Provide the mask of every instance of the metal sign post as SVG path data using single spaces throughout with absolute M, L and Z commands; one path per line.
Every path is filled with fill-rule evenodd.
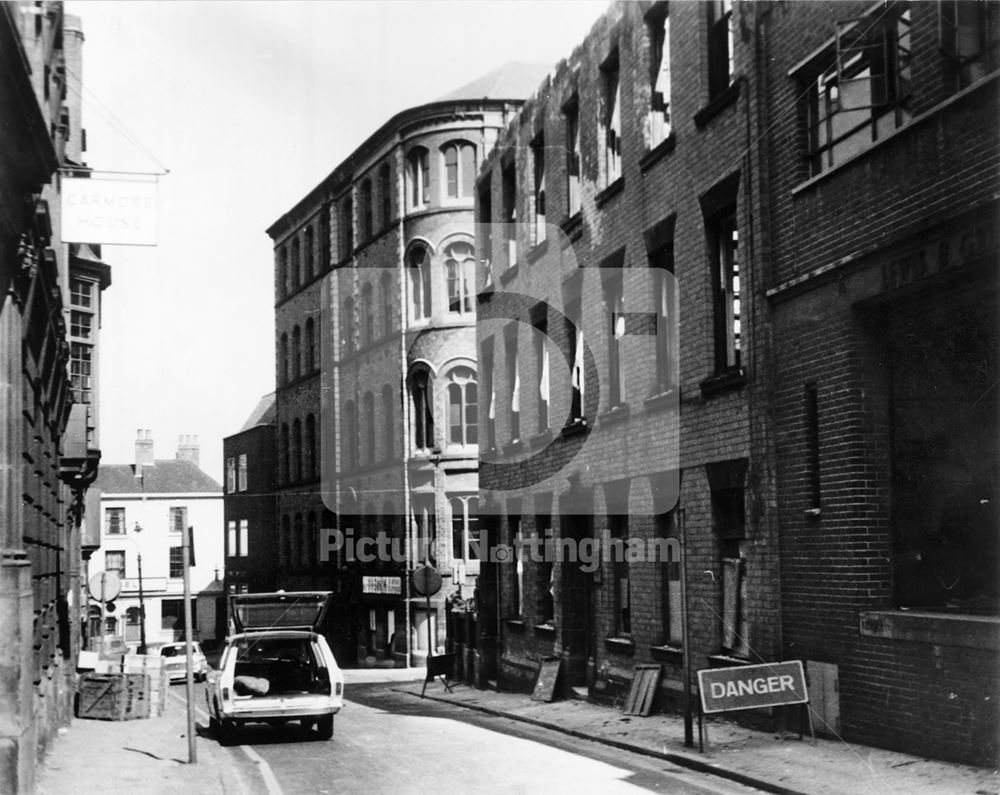
M 193 528 L 189 527 L 183 535 L 182 544 L 183 590 L 184 629 L 186 653 L 187 734 L 188 738 L 189 764 L 197 763 L 197 757 L 194 712 L 194 682 L 191 597 L 190 574 L 190 544 Z

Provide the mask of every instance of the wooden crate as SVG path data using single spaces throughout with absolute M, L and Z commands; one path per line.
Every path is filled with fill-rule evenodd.
M 129 720 L 150 718 L 151 712 L 151 701 L 150 678 L 147 674 L 139 673 L 122 674 L 125 681 L 125 700 L 126 704 L 123 719 Z
M 124 720 L 126 707 L 125 680 L 121 674 L 102 674 L 90 673 L 81 678 L 79 686 L 77 714 L 79 718 L 106 720 Z

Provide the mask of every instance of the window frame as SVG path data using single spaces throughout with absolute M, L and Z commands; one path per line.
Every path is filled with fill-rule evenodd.
M 739 228 L 737 218 L 737 206 L 735 201 L 705 221 L 709 239 L 712 287 L 713 337 L 713 357 L 715 374 L 720 374 L 740 370 L 742 366 L 741 275 L 741 264 L 739 256 Z
M 445 393 L 446 413 L 448 424 L 448 446 L 464 448 L 478 446 L 478 383 L 476 371 L 472 367 L 465 365 L 459 365 L 450 369 L 446 375 Z
M 619 51 L 616 44 L 607 58 L 600 66 L 602 99 L 600 128 L 603 140 L 601 144 L 603 188 L 608 188 L 622 177 L 622 150 L 621 75 Z

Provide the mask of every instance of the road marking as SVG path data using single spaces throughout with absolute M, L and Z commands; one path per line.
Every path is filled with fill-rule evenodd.
M 259 770 L 263 779 L 269 795 L 282 795 L 282 790 L 273 772 L 267 762 L 248 745 L 240 746 L 248 758 L 259 766 Z

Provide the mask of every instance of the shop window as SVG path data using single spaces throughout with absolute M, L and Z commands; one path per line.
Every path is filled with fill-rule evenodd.
M 621 176 L 622 133 L 621 124 L 621 95 L 619 61 L 617 48 L 601 67 L 601 73 L 603 94 L 602 101 L 602 122 L 604 175 L 604 187 L 608 187 Z
M 430 194 L 429 187 L 429 157 L 427 149 L 420 147 L 416 147 L 407 154 L 407 169 L 408 191 L 410 202 L 412 208 L 420 208 L 428 203 Z
M 445 259 L 449 305 L 449 313 L 469 314 L 474 310 L 473 301 L 475 289 L 475 261 L 472 246 L 466 243 L 455 243 L 448 247 L 445 253 Z
M 734 73 L 733 62 L 733 13 L 732 0 L 711 0 L 706 3 L 709 31 L 708 56 L 709 98 L 714 99 L 727 90 L 732 82 Z
M 478 444 L 478 394 L 474 371 L 466 367 L 456 367 L 448 374 L 448 384 L 446 388 L 450 444 L 464 446 Z
M 649 54 L 650 107 L 649 112 L 649 140 L 650 148 L 655 147 L 670 135 L 671 125 L 670 21 L 667 2 L 659 2 L 647 13 L 646 20 Z

